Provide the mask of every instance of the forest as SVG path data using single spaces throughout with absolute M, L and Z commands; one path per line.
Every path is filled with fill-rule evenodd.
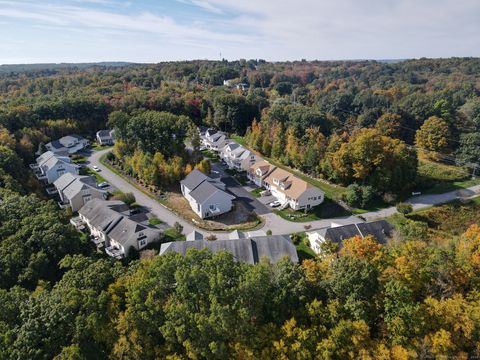
M 395 198 L 416 189 L 428 189 L 438 179 L 425 173 L 453 166 L 467 176 L 480 157 L 480 59 L 468 58 L 408 60 L 395 63 L 369 61 L 269 63 L 261 60 L 172 62 L 147 65 L 32 67 L 0 72 L 0 303 L 0 359 L 403 359 L 452 357 L 468 359 L 480 356 L 480 222 L 478 201 L 452 204 L 390 218 L 398 230 L 389 244 L 379 245 L 374 238 L 346 238 L 341 249 L 329 245 L 324 256 L 293 264 L 287 261 L 249 265 L 235 262 L 230 254 L 191 251 L 184 257 L 172 254 L 147 259 L 119 262 L 94 252 L 87 240 L 68 224 L 67 214 L 46 198 L 27 169 L 41 143 L 75 132 L 92 139 L 96 131 L 113 125 L 121 137 L 114 151 L 128 171 L 150 185 L 171 186 L 194 166 L 203 167 L 187 154 L 185 139 L 195 145 L 196 126 L 212 126 L 243 137 L 247 145 L 272 160 L 351 190 L 348 194 L 352 203 L 368 202 L 374 197 Z M 235 88 L 236 83 L 249 84 L 246 91 Z

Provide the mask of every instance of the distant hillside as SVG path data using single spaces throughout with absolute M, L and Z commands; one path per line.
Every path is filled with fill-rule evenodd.
M 138 64 L 127 62 L 97 62 L 95 63 L 51 63 L 29 64 L 8 64 L 0 65 L 0 73 L 22 72 L 29 71 L 55 70 L 64 69 L 73 69 L 71 68 L 81 69 L 81 70 L 93 67 L 123 67 L 132 66 Z

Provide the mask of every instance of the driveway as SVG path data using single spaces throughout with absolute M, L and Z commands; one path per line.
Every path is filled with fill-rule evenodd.
M 227 175 L 223 177 L 222 176 L 221 181 L 226 184 L 227 190 L 237 197 L 239 200 L 243 201 L 249 210 L 256 213 L 258 215 L 263 215 L 268 214 L 272 212 L 271 208 L 263 204 L 259 201 L 251 194 L 239 184 L 230 176 Z

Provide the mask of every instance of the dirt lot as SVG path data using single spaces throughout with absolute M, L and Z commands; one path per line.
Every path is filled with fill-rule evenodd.
M 233 210 L 228 213 L 207 220 L 203 220 L 194 213 L 186 199 L 181 194 L 170 192 L 166 200 L 167 206 L 172 209 L 186 219 L 194 223 L 201 228 L 208 230 L 249 230 L 261 225 L 261 219 L 251 212 L 242 201 L 235 200 L 233 203 Z

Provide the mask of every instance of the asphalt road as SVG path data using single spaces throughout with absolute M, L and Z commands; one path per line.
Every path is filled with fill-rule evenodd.
M 101 170 L 99 174 L 103 177 L 113 186 L 123 192 L 129 192 L 134 194 L 137 202 L 161 220 L 171 226 L 176 222 L 180 223 L 183 227 L 183 233 L 187 234 L 195 230 L 205 235 L 206 236 L 211 233 L 201 229 L 186 221 L 172 212 L 161 204 L 155 200 L 146 195 L 121 177 L 113 172 L 103 165 L 100 161 L 101 156 L 111 150 L 109 149 L 91 153 L 87 166 L 91 168 L 96 165 Z M 218 239 L 228 239 L 228 232 L 215 232 Z
M 108 149 L 95 152 L 90 155 L 87 166 L 92 167 L 96 165 L 102 170 L 100 173 L 109 183 L 123 192 L 130 192 L 134 194 L 138 203 L 150 210 L 157 217 L 172 227 L 175 222 L 179 222 L 184 228 L 185 235 L 194 230 L 206 235 L 214 233 L 218 239 L 228 239 L 228 232 L 209 232 L 203 230 L 184 220 L 156 201 L 149 197 L 122 178 L 105 167 L 99 160 L 102 155 L 109 151 Z M 358 216 L 350 216 L 339 218 L 324 219 L 305 223 L 291 222 L 284 219 L 271 212 L 271 210 L 261 203 L 233 180 L 230 178 L 235 184 L 231 184 L 230 180 L 226 180 L 231 186 L 227 185 L 230 191 L 238 193 L 240 197 L 245 197 L 252 208 L 258 210 L 265 222 L 263 230 L 271 230 L 273 234 L 290 234 L 294 232 L 298 232 L 305 231 L 305 225 L 312 229 L 317 229 L 330 226 L 332 222 L 343 224 L 363 222 Z M 480 195 L 480 184 L 469 188 L 449 192 L 442 194 L 417 196 L 406 201 L 412 204 L 415 210 L 449 202 L 461 198 L 466 198 Z M 388 208 L 362 214 L 362 217 L 369 221 L 379 219 L 393 215 L 396 211 L 395 207 Z M 217 171 L 216 176 L 225 176 L 224 172 L 215 166 L 213 171 Z

